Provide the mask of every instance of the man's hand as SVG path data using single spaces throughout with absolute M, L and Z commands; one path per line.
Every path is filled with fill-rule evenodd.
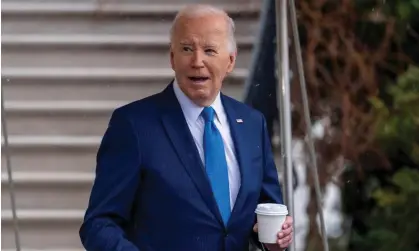
M 289 247 L 289 246 L 292 242 L 293 238 L 293 230 L 292 226 L 293 220 L 291 216 L 287 216 L 285 221 L 282 227 L 282 229 L 278 234 L 278 239 L 276 244 L 263 244 L 271 251 L 281 251 Z M 257 225 L 256 223 L 253 230 L 257 233 Z

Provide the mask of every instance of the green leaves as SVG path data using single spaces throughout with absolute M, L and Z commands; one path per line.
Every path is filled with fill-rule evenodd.
M 416 14 L 419 10 L 419 0 L 388 0 L 386 1 L 375 1 L 375 8 L 378 8 L 383 10 L 386 15 L 387 16 L 396 17 L 398 20 L 403 21 L 408 21 L 415 17 Z
M 397 7 L 397 14 L 400 19 L 405 20 L 409 19 L 412 13 L 411 4 L 407 1 L 405 2 L 400 2 L 396 5 Z
M 408 199 L 411 195 L 415 195 L 419 196 L 419 171 L 406 168 L 397 172 L 392 178 L 392 182 L 397 188 L 396 190 L 387 188 L 382 188 L 378 189 L 373 192 L 372 196 L 376 201 L 380 207 L 384 208 L 389 207 L 396 205 L 403 205 L 409 202 Z
M 419 171 L 411 169 L 402 169 L 401 171 L 397 172 L 394 176 L 392 180 L 394 184 L 398 186 L 401 190 L 401 193 L 406 193 L 411 194 L 411 193 L 415 194 L 416 192 L 419 197 Z
M 368 230 L 364 233 L 354 233 L 351 241 L 356 247 L 356 251 L 419 251 L 419 243 L 418 239 L 419 227 L 419 170 L 413 166 L 396 166 L 392 166 L 396 172 L 391 176 L 378 183 L 367 196 L 372 204 L 371 210 L 366 214 L 364 220 Z M 419 166 L 419 68 L 411 66 L 404 74 L 398 77 L 397 82 L 389 87 L 387 91 L 391 98 L 391 102 L 386 103 L 377 96 L 370 99 L 375 115 L 376 139 L 386 155 L 395 159 L 400 158 L 400 151 L 411 161 L 412 165 Z M 376 177 L 372 176 L 365 182 L 376 184 Z
M 388 92 L 392 98 L 392 106 L 388 107 L 383 101 L 376 97 L 369 99 L 372 105 L 376 116 L 375 124 L 377 135 L 377 140 L 383 147 L 383 149 L 390 153 L 401 150 L 414 161 L 419 164 L 419 68 L 411 66 L 403 75 L 399 76 L 397 83 L 388 88 Z
M 379 190 L 374 191 L 372 195 L 372 196 L 377 202 L 379 206 L 384 208 L 395 204 L 401 203 L 405 201 L 405 198 L 403 198 L 399 197 L 399 195 L 394 193 L 394 192 L 387 190 L 377 189 Z
M 417 10 L 419 10 L 419 0 L 412 0 L 410 1 L 413 7 Z
M 367 225 L 371 228 L 365 236 L 358 235 L 353 239 L 362 250 L 387 251 L 392 251 L 396 250 L 405 251 L 417 251 L 417 234 L 419 231 L 419 217 L 417 213 L 419 210 L 419 170 L 403 168 L 392 177 L 391 181 L 394 186 L 388 186 L 384 188 L 379 188 L 374 191 L 372 197 L 376 201 L 378 206 L 374 208 L 367 220 Z

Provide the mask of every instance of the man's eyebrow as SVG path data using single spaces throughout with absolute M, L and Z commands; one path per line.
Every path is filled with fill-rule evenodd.
M 207 43 L 206 42 L 205 47 L 214 48 L 218 48 L 219 46 L 219 45 L 211 43 Z
M 187 42 L 181 41 L 180 44 L 183 45 L 188 45 L 189 46 L 193 44 L 189 42 Z

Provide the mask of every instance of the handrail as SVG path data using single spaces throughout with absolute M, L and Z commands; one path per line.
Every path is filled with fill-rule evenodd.
M 1 122 L 3 134 L 4 142 L 4 154 L 6 161 L 6 166 L 8 177 L 8 181 L 10 192 L 10 196 L 13 221 L 15 240 L 16 250 L 21 251 L 21 245 L 19 231 L 18 220 L 16 210 L 16 198 L 15 194 L 14 183 L 12 175 L 12 170 L 10 153 L 9 148 L 8 133 L 6 123 L 6 118 L 4 106 L 4 88 L 1 92 Z

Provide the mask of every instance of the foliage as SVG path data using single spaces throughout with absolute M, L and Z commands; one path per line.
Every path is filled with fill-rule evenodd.
M 417 236 L 419 232 L 419 216 L 417 213 L 419 209 L 419 170 L 404 168 L 396 173 L 392 179 L 393 188 L 380 188 L 375 191 L 372 196 L 376 200 L 377 204 L 367 219 L 367 224 L 370 229 L 366 235 L 354 234 L 353 241 L 357 251 L 392 251 L 396 250 L 409 251 L 419 251 L 419 242 Z
M 419 108 L 419 71 L 418 67 L 410 67 L 408 71 L 399 77 L 396 85 L 392 85 L 387 89 L 392 98 L 391 106 L 386 105 L 383 101 L 376 97 L 371 100 L 373 104 L 375 114 L 376 140 L 390 160 L 392 157 L 399 158 L 404 155 L 409 162 L 409 166 L 397 166 L 397 162 L 393 161 L 393 174 L 390 181 L 377 179 L 377 175 L 370 175 L 366 181 L 372 189 L 364 189 L 366 200 L 372 202 L 369 207 L 358 209 L 364 211 L 363 219 L 366 228 L 355 228 L 352 237 L 352 249 L 362 251 L 366 250 L 385 251 L 389 250 L 419 251 L 419 241 L 417 237 L 419 230 L 419 178 Z M 403 155 L 399 155 L 401 151 Z
M 399 77 L 398 84 L 390 86 L 388 92 L 393 98 L 393 103 L 391 107 L 386 106 L 383 101 L 376 97 L 371 99 L 377 115 L 375 120 L 376 134 L 380 144 L 387 154 L 393 156 L 400 150 L 409 156 L 417 163 L 419 163 L 419 68 L 411 66 L 407 72 Z

